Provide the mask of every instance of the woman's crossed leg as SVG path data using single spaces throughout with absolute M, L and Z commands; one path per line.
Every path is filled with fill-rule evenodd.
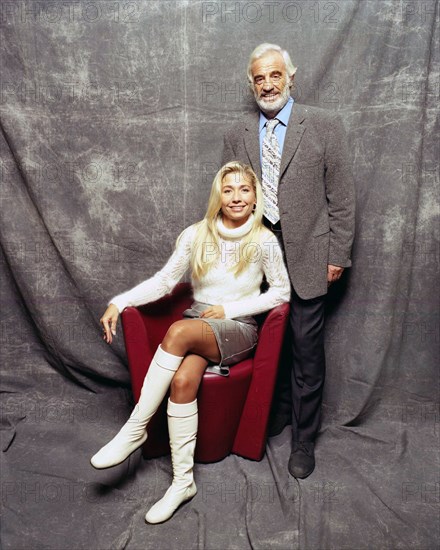
M 189 403 L 196 398 L 199 386 L 204 372 L 209 362 L 218 362 L 221 357 L 216 338 L 209 324 L 202 320 L 180 320 L 172 324 L 168 330 L 161 344 L 163 350 L 174 355 L 185 357 L 172 379 L 170 400 L 175 403 Z

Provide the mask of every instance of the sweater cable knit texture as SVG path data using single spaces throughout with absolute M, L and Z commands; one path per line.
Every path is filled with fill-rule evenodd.
M 249 260 L 244 270 L 238 275 L 234 274 L 231 268 L 239 261 L 239 244 L 244 235 L 250 230 L 251 223 L 232 229 L 225 227 L 219 218 L 217 226 L 220 234 L 218 259 L 204 276 L 199 280 L 191 280 L 195 300 L 212 305 L 223 305 L 226 318 L 233 318 L 261 313 L 290 300 L 290 283 L 280 247 L 275 235 L 265 228 L 261 230 L 257 242 L 250 243 L 242 252 Z M 114 297 L 108 302 L 115 304 L 120 312 L 126 307 L 142 305 L 157 300 L 171 292 L 190 267 L 190 256 L 197 229 L 195 223 L 184 230 L 181 235 L 175 250 L 164 267 L 153 276 L 128 291 Z M 264 273 L 270 286 L 266 293 L 259 293 Z

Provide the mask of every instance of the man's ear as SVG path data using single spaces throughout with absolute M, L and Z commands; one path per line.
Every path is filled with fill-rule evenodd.
M 294 81 L 295 74 L 294 76 L 293 74 L 290 78 L 290 80 L 289 87 L 292 88 Z

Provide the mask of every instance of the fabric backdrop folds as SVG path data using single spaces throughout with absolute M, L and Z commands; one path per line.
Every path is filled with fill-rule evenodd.
M 74 1 L 1 1 L 1 206 L 0 237 L 2 274 L 1 303 L 2 548 L 128 548 L 344 549 L 437 548 L 439 533 L 438 241 L 438 153 L 435 135 L 439 87 L 437 1 L 365 0 L 250 2 L 180 0 Z M 260 464 L 233 455 L 216 464 L 195 466 L 199 494 L 163 526 L 147 526 L 142 519 L 147 509 L 168 488 L 171 472 L 169 457 L 143 462 L 138 453 L 125 464 L 108 471 L 94 471 L 88 458 L 119 429 L 133 405 L 121 330 L 111 348 L 102 341 L 99 320 L 110 297 L 151 276 L 166 261 L 181 230 L 203 216 L 212 179 L 220 164 L 223 132 L 244 112 L 254 107 L 245 78 L 248 55 L 258 43 L 269 41 L 285 46 L 298 67 L 293 94 L 296 101 L 340 112 L 349 133 L 357 196 L 357 223 L 352 267 L 329 293 L 326 333 L 327 371 L 323 422 L 317 446 L 317 470 L 306 480 L 297 482 L 286 472 L 290 448 L 290 426 L 270 441 Z

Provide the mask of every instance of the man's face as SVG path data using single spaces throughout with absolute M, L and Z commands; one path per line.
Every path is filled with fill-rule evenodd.
M 284 59 L 278 51 L 268 52 L 254 62 L 251 66 L 251 70 L 253 81 L 253 90 L 256 101 L 260 109 L 270 118 L 275 116 L 285 105 L 290 95 L 289 77 L 288 77 Z

